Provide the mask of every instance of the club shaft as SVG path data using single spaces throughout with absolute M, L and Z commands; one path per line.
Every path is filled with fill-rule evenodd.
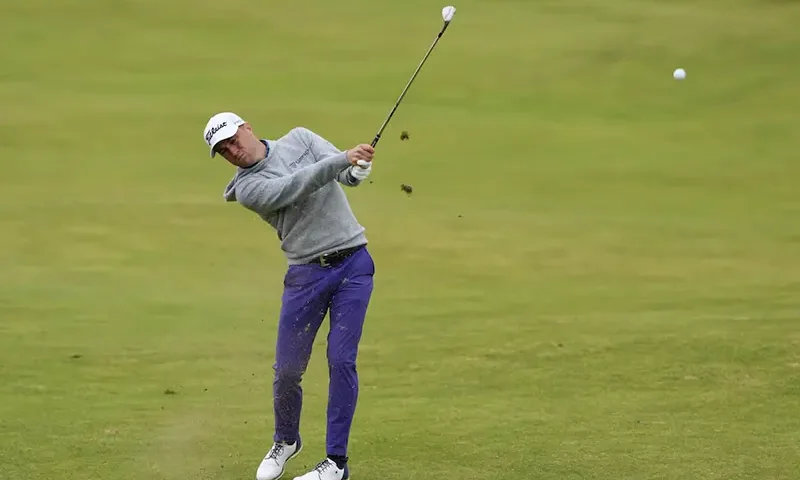
M 371 144 L 374 148 L 380 139 L 382 134 L 398 107 L 412 83 L 439 40 L 449 25 L 448 21 L 443 27 L 429 48 L 422 60 L 419 64 L 403 90 L 380 128 Z

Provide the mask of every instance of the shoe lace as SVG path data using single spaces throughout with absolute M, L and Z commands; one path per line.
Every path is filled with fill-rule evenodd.
M 284 445 L 280 443 L 275 443 L 268 453 L 266 458 L 271 459 L 277 459 L 282 453 L 285 447 Z
M 316 472 L 321 473 L 335 465 L 335 463 L 328 459 L 324 459 L 326 460 L 321 461 L 314 469 Z

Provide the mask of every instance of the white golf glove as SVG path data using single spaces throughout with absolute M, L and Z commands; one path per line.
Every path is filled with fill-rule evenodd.
M 370 175 L 372 166 L 371 162 L 369 162 L 362 160 L 358 160 L 357 163 L 358 166 L 350 166 L 350 174 L 359 181 L 363 181 Z

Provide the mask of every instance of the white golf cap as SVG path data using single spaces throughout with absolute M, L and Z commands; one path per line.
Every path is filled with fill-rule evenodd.
M 214 148 L 216 144 L 223 140 L 230 138 L 236 134 L 239 126 L 245 123 L 243 119 L 234 113 L 230 112 L 223 112 L 215 115 L 210 118 L 204 130 L 204 139 L 210 150 L 210 156 L 213 158 L 215 154 Z

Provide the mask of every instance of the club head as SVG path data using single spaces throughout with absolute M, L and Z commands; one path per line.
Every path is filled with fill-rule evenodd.
M 447 6 L 442 9 L 442 17 L 445 23 L 445 24 L 449 24 L 453 17 L 457 9 L 453 6 Z

